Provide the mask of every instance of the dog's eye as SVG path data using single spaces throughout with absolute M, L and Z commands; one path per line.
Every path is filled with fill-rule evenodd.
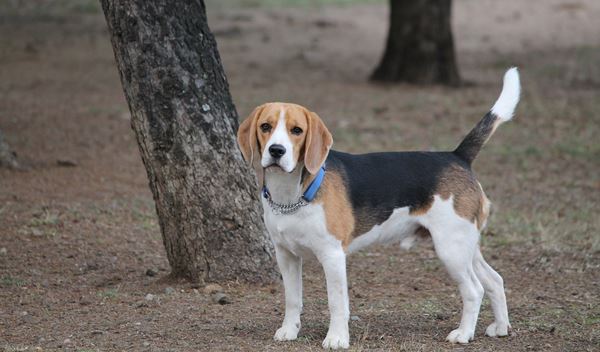
M 295 135 L 299 135 L 304 131 L 301 128 L 297 127 L 293 127 L 291 130 L 291 133 Z
M 271 125 L 267 123 L 264 123 L 260 125 L 261 131 L 265 133 L 271 131 Z

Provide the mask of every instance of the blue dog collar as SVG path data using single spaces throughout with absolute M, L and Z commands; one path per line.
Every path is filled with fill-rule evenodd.
M 305 201 L 310 202 L 315 198 L 318 191 L 319 190 L 324 178 L 325 174 L 325 168 L 324 166 L 319 169 L 319 171 L 315 178 L 308 187 L 304 193 L 302 197 Z
M 322 166 L 319 170 L 317 174 L 304 193 L 301 198 L 306 202 L 311 202 L 316 197 L 317 193 L 321 186 L 324 179 L 325 173 L 325 166 Z M 263 196 L 265 199 L 270 200 L 271 196 L 268 188 L 264 184 L 262 191 Z

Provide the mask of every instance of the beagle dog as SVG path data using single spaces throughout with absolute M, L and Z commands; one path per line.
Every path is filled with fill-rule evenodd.
M 479 247 L 480 233 L 489 215 L 490 203 L 470 166 L 482 147 L 499 125 L 511 119 L 519 99 L 520 91 L 519 73 L 515 67 L 505 73 L 502 91 L 496 103 L 453 152 L 388 152 L 357 155 L 331 150 L 332 136 L 318 115 L 299 105 L 286 103 L 267 103 L 256 108 L 240 126 L 237 137 L 244 159 L 255 167 L 261 193 L 265 224 L 273 242 L 285 289 L 285 318 L 274 336 L 275 341 L 295 340 L 301 327 L 300 318 L 302 307 L 302 260 L 316 257 L 325 272 L 330 317 L 329 330 L 321 346 L 335 349 L 349 347 L 349 303 L 346 272 L 346 255 L 375 243 L 399 242 L 402 247 L 409 247 L 418 236 L 426 235 L 432 238 L 436 253 L 458 286 L 463 302 L 462 316 L 459 327 L 448 334 L 447 340 L 453 343 L 467 343 L 473 339 L 480 306 L 485 292 L 490 298 L 495 321 L 485 329 L 488 336 L 508 336 L 510 326 L 502 277 L 484 260 Z

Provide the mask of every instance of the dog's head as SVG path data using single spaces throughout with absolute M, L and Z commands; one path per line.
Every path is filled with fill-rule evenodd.
M 333 143 L 332 136 L 318 115 L 299 105 L 287 103 L 266 103 L 256 108 L 241 124 L 237 136 L 237 140 L 245 160 L 254 166 L 260 179 L 262 178 L 262 169 L 277 167 L 284 171 L 289 173 L 295 170 L 298 165 L 302 163 L 309 173 L 316 174 L 324 162 Z

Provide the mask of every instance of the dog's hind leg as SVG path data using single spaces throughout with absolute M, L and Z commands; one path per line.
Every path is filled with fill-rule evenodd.
M 486 262 L 481 253 L 479 248 L 477 248 L 473 260 L 473 266 L 476 274 L 483 286 L 487 295 L 490 299 L 495 321 L 486 328 L 486 336 L 507 336 L 510 328 L 507 305 L 506 300 L 503 281 L 502 277 Z
M 447 340 L 453 343 L 467 343 L 473 339 L 479 311 L 484 293 L 484 289 L 477 277 L 472 265 L 473 251 L 472 247 L 476 244 L 477 239 L 474 233 L 453 232 L 439 233 L 431 230 L 436 252 L 443 263 L 451 277 L 457 282 L 463 304 L 462 318 L 458 329 L 453 330 L 447 337 Z
M 473 261 L 479 238 L 479 233 L 475 225 L 467 220 L 458 216 L 454 211 L 451 199 L 445 201 L 437 197 L 431 210 L 421 218 L 422 225 L 428 229 L 431 234 L 436 253 L 446 268 L 451 277 L 456 281 L 462 298 L 463 308 L 460 325 L 447 336 L 447 340 L 453 343 L 467 343 L 473 339 L 481 303 L 484 293 L 484 289 L 477 276 L 473 267 Z

